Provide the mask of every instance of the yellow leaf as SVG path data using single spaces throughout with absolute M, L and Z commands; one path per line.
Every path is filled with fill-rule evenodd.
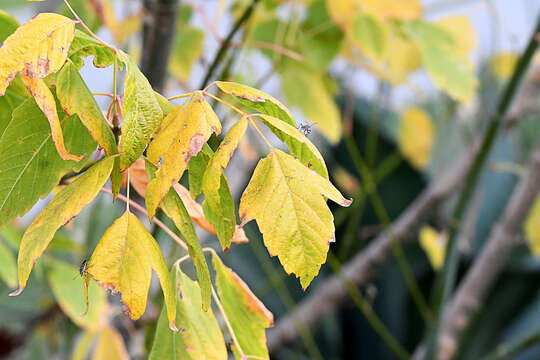
M 172 185 L 178 182 L 184 172 L 191 157 L 197 155 L 212 133 L 220 134 L 221 130 L 221 123 L 201 92 L 195 92 L 190 102 L 183 108 L 173 110 L 163 121 L 163 126 L 156 134 L 147 151 L 149 160 L 154 163 L 159 162 L 159 157 L 163 155 L 162 165 L 156 173 L 156 178 L 149 183 L 147 189 L 146 206 L 151 220 L 154 215 L 157 207 Z
M 65 147 L 62 130 L 57 112 L 55 99 L 51 92 L 42 78 L 33 78 L 29 77 L 26 70 L 21 73 L 21 78 L 29 91 L 36 101 L 37 104 L 48 119 L 51 129 L 51 133 L 53 141 L 60 156 L 65 160 L 69 160 L 80 161 L 86 155 L 78 156 L 70 154 Z
M 59 70 L 66 60 L 69 48 L 74 36 L 74 22 L 70 19 L 61 15 L 49 13 L 41 13 L 19 28 L 7 38 L 0 49 L 0 96 L 4 95 L 6 88 L 17 73 L 26 68 L 28 76 L 32 78 L 42 78 Z
M 277 149 L 273 149 L 266 159 L 260 160 L 248 185 L 241 199 L 239 212 L 243 224 L 255 218 L 263 235 L 265 244 L 272 256 L 277 255 L 287 273 L 295 273 L 300 279 L 303 288 L 307 287 L 313 278 L 318 274 L 320 267 L 325 261 L 330 242 L 335 241 L 333 216 L 326 204 L 326 197 L 343 206 L 349 206 L 352 200 L 346 200 L 328 180 L 306 167 L 289 155 Z
M 104 326 L 100 332 L 96 348 L 92 357 L 92 360 L 128 360 L 129 358 L 124 342 L 121 335 L 119 334 L 117 330 L 109 326 Z
M 431 148 L 433 143 L 434 131 L 431 117 L 422 108 L 412 107 L 404 111 L 401 120 L 401 126 L 399 136 L 399 144 L 400 150 L 413 166 L 420 169 L 426 166 L 429 160 L 431 152 Z
M 93 253 L 87 267 L 87 273 L 93 277 L 104 288 L 117 292 L 121 292 L 122 300 L 126 307 L 125 311 L 128 316 L 136 321 L 145 311 L 148 292 L 153 268 L 159 278 L 167 307 L 169 326 L 172 330 L 177 331 L 174 322 L 176 311 L 173 287 L 166 264 L 158 244 L 136 216 L 126 211 L 122 217 L 118 218 L 104 234 Z
M 518 60 L 518 56 L 513 53 L 502 53 L 497 55 L 496 55 L 489 60 L 489 67 L 494 75 L 501 79 L 505 79 L 511 76 L 514 70 L 516 64 Z
M 362 10 L 376 14 L 384 19 L 395 20 L 415 19 L 421 16 L 423 9 L 420 0 L 401 0 L 397 1 L 393 0 L 355 0 L 360 3 Z
M 436 230 L 429 226 L 423 226 L 420 231 L 420 244 L 427 256 L 434 270 L 440 270 L 442 267 L 444 262 L 446 242 L 446 237 L 444 233 L 438 233 Z
M 93 200 L 103 185 L 104 185 L 112 170 L 114 158 L 106 158 L 94 165 L 78 178 L 59 192 L 27 229 L 22 239 L 19 251 L 18 260 L 18 268 L 19 290 L 9 295 L 16 295 L 20 294 L 26 285 L 29 275 L 36 261 L 41 255 L 49 244 L 58 228 L 70 220 L 75 216 L 88 204 Z
M 411 40 L 397 33 L 392 33 L 388 39 L 388 44 L 384 58 L 384 60 L 388 66 L 385 72 L 389 73 L 393 83 L 396 84 L 402 83 L 406 80 L 406 76 L 411 72 L 416 70 L 422 65 L 421 57 L 418 49 Z
M 532 253 L 536 256 L 540 254 L 540 195 L 538 195 L 524 223 L 524 230 L 528 243 L 530 249 Z
M 326 6 L 330 16 L 341 28 L 346 29 L 350 23 L 358 13 L 360 8 L 358 0 L 326 0 Z
M 456 43 L 456 48 L 461 54 L 466 55 L 468 54 L 477 47 L 477 41 L 476 34 L 468 17 L 464 16 L 450 16 L 436 22 L 436 24 L 444 29 L 453 36 Z

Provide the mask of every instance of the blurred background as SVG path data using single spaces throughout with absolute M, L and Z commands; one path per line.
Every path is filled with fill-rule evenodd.
M 306 327 L 291 315 L 332 281 L 340 281 L 339 269 L 366 254 L 365 249 L 433 183 L 441 180 L 454 162 L 469 155 L 469 146 L 480 138 L 519 57 L 529 39 L 540 12 L 539 0 L 462 0 L 384 1 L 369 19 L 345 10 L 352 1 L 325 0 L 179 0 L 170 38 L 170 56 L 165 56 L 166 72 L 163 78 L 143 66 L 154 88 L 168 97 L 203 88 L 214 80 L 232 80 L 256 87 L 278 98 L 292 110 L 299 127 L 323 152 L 333 184 L 355 201 L 349 209 L 330 205 L 335 216 L 336 240 L 318 277 L 304 292 L 297 279 L 286 274 L 277 259 L 269 256 L 254 221 L 244 228 L 250 242 L 233 246 L 223 257 L 274 315 L 276 326 L 267 332 L 272 359 L 397 359 L 413 353 L 423 339 L 426 329 L 420 298 L 429 299 L 436 273 L 440 271 L 449 219 L 455 204 L 457 190 L 450 191 L 407 235 L 401 252 L 390 252 L 354 284 L 348 282 L 346 295 L 330 300 L 330 309 L 314 316 Z M 89 320 L 77 320 L 56 297 L 60 291 L 73 292 L 75 299 L 83 289 L 80 279 L 72 279 L 81 261 L 89 257 L 103 233 L 124 210 L 124 204 L 111 205 L 109 196 L 103 195 L 58 233 L 47 255 L 59 261 L 49 272 L 37 266 L 24 293 L 15 299 L 6 296 L 14 286 L 7 267 L 0 261 L 0 359 L 83 359 Z M 507 358 L 540 360 L 540 320 L 540 259 L 540 205 L 534 205 L 515 237 L 510 260 L 499 274 L 459 342 L 458 359 L 481 359 L 499 346 L 531 336 L 527 348 Z M 534 58 L 504 123 L 460 227 L 458 239 L 460 258 L 458 279 L 467 272 L 503 212 L 515 186 L 526 167 L 540 131 L 540 58 Z M 143 41 L 144 28 L 151 25 L 153 3 L 158 0 L 73 0 L 69 3 L 100 37 L 150 64 L 165 53 L 148 51 L 151 41 Z M 152 344 L 155 323 L 161 308 L 161 294 L 154 280 L 147 312 L 135 323 L 121 314 L 119 300 L 109 296 L 107 307 L 122 338 L 118 340 L 132 359 L 145 359 Z M 259 158 L 265 155 L 266 146 L 248 132 L 226 171 L 234 198 L 238 200 Z M 14 16 L 22 25 L 39 12 L 52 11 L 69 15 L 62 1 L 27 2 L 18 0 L 0 0 L 0 9 Z M 15 224 L 0 230 L 0 244 L 14 256 L 23 231 L 51 197 L 46 197 Z M 92 92 L 112 92 L 112 68 L 96 69 L 88 58 L 81 72 Z M 183 252 L 161 231 L 155 233 L 169 265 Z M 203 246 L 220 247 L 215 236 L 196 228 Z M 237 117 L 217 104 L 216 110 L 226 129 Z M 287 336 L 283 318 L 298 323 Z M 422 27 L 407 26 L 410 19 L 424 19 Z M 418 286 L 411 296 L 410 276 Z M 238 26 L 229 42 L 224 39 Z

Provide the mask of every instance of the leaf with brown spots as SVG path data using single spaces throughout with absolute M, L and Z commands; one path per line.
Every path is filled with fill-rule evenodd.
M 23 291 L 31 271 L 36 261 L 45 250 L 52 239 L 56 231 L 75 216 L 88 204 L 93 200 L 101 188 L 107 180 L 112 170 L 114 158 L 106 158 L 93 166 L 82 175 L 70 184 L 63 188 L 43 210 L 40 214 L 32 223 L 25 232 L 20 245 L 18 259 L 18 268 L 19 290 L 9 295 L 18 295 Z
M 121 292 L 122 301 L 126 307 L 125 311 L 128 316 L 136 321 L 145 311 L 148 292 L 153 268 L 159 279 L 166 303 L 169 322 L 169 326 L 172 330 L 177 331 L 174 323 L 176 315 L 175 296 L 168 269 L 159 246 L 137 217 L 128 210 L 110 226 L 99 242 L 90 259 L 87 266 L 87 273 L 91 276 L 104 288 L 117 292 Z
M 25 69 L 29 78 L 42 78 L 59 70 L 66 60 L 69 48 L 74 36 L 75 24 L 73 20 L 61 15 L 49 13 L 41 13 L 19 28 L 7 38 L 0 49 L 0 96 L 4 95 L 6 88 L 17 73 Z
M 21 74 L 21 78 L 29 91 L 36 101 L 37 104 L 48 119 L 51 129 L 52 138 L 59 155 L 65 160 L 69 160 L 80 161 L 84 156 L 78 156 L 70 154 L 65 147 L 63 135 L 56 107 L 56 102 L 54 97 L 42 78 L 31 78 L 25 69 Z
M 252 292 L 244 281 L 233 271 L 229 268 L 225 266 L 219 257 L 214 254 L 212 258 L 213 267 L 216 273 L 216 279 L 217 291 L 225 312 L 233 330 L 238 343 L 234 344 L 237 350 L 241 350 L 245 358 L 254 357 L 268 359 L 269 357 L 266 345 L 265 329 L 274 325 L 273 315 L 264 305 Z
M 156 164 L 163 155 L 162 165 L 156 173 L 156 177 L 148 185 L 146 193 L 146 205 L 149 215 L 149 219 L 153 218 L 157 207 L 172 185 L 178 182 L 184 172 L 191 157 L 197 155 L 212 133 L 220 134 L 221 130 L 221 125 L 217 116 L 203 96 L 201 92 L 195 92 L 190 102 L 184 107 L 180 106 L 174 109 L 163 121 L 163 125 L 148 148 L 147 154 L 150 161 Z

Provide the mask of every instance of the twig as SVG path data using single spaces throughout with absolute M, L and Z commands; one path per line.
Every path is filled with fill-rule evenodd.
M 540 30 L 540 15 L 527 46 L 516 66 L 513 74 L 502 94 L 496 109 L 489 123 L 488 128 L 482 140 L 479 152 L 475 157 L 472 167 L 465 180 L 465 185 L 460 195 L 449 227 L 444 266 L 436 281 L 434 289 L 434 305 L 437 318 L 429 333 L 427 359 L 435 359 L 437 349 L 438 329 L 442 314 L 441 308 L 453 289 L 456 280 L 458 259 L 457 234 L 461 221 L 477 183 L 482 169 L 489 154 L 510 104 L 538 46 L 538 34 Z
M 430 184 L 391 226 L 390 231 L 398 241 L 404 241 L 413 237 L 416 231 L 424 219 L 447 197 L 461 184 L 472 164 L 472 159 L 478 150 L 479 146 L 475 145 L 455 162 L 443 175 Z M 346 284 L 336 275 L 329 277 L 317 288 L 299 304 L 294 312 L 278 319 L 276 326 L 268 330 L 268 345 L 270 350 L 274 350 L 297 337 L 297 333 L 294 319 L 299 318 L 303 319 L 305 326 L 311 328 L 325 315 L 332 312 L 347 296 Z M 374 276 L 380 266 L 386 261 L 391 249 L 391 239 L 386 232 L 377 237 L 361 252 L 357 254 L 342 267 L 343 278 L 357 285 L 364 284 Z
M 231 41 L 234 36 L 240 28 L 250 17 L 255 7 L 259 2 L 261 0 L 252 0 L 251 4 L 247 7 L 242 15 L 238 19 L 235 23 L 230 31 L 227 35 L 222 43 L 206 73 L 204 78 L 199 88 L 204 88 L 212 77 L 217 67 L 225 55 Z
M 456 350 L 460 335 L 482 304 L 485 297 L 503 269 L 513 249 L 518 243 L 512 240 L 520 230 L 521 225 L 540 188 L 540 143 L 538 143 L 531 157 L 529 168 L 515 189 L 501 218 L 496 223 L 485 245 L 450 302 L 444 310 L 442 321 L 440 326 L 439 349 L 437 359 L 451 359 Z

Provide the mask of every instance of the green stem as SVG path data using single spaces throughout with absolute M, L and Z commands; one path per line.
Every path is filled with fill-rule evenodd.
M 535 330 L 514 341 L 507 343 L 502 344 L 496 347 L 494 351 L 481 360 L 502 360 L 509 359 L 513 356 L 527 349 L 536 344 L 540 341 L 540 328 Z
M 460 195 L 449 226 L 445 260 L 443 268 L 439 273 L 435 283 L 433 301 L 433 305 L 437 318 L 428 341 L 427 359 L 435 359 L 439 326 L 442 314 L 442 309 L 454 286 L 456 279 L 458 264 L 457 233 L 469 201 L 478 181 L 480 175 L 494 142 L 510 104 L 514 97 L 518 86 L 524 74 L 527 69 L 538 46 L 538 34 L 540 30 L 540 17 L 539 17 L 534 31 L 524 52 L 517 63 L 512 76 L 505 88 L 501 96 L 494 114 L 492 116 L 478 152 L 471 168 L 465 180 L 465 185 Z
M 391 240 L 391 249 L 403 276 L 406 284 L 417 307 L 426 322 L 430 323 L 432 320 L 432 314 L 422 293 L 419 286 L 415 280 L 413 272 L 408 263 L 400 244 L 390 230 L 390 226 L 391 222 L 387 212 L 376 190 L 376 184 L 370 170 L 361 155 L 354 140 L 351 135 L 346 135 L 344 138 L 345 143 L 355 165 L 362 178 L 365 191 L 374 209 L 375 213 Z
M 255 7 L 260 0 L 252 0 L 251 4 L 246 8 L 244 12 L 237 20 L 230 31 L 227 35 L 223 41 L 206 73 L 204 79 L 201 84 L 200 89 L 204 88 L 212 77 L 216 69 L 224 57 L 228 49 L 232 39 L 244 23 L 250 18 Z
M 371 305 L 362 295 L 356 286 L 343 275 L 341 271 L 341 265 L 336 257 L 330 251 L 328 254 L 328 263 L 334 272 L 339 276 L 352 299 L 362 312 L 366 319 L 373 329 L 398 358 L 403 360 L 410 359 L 410 355 L 395 338 L 386 327 L 373 310 Z

